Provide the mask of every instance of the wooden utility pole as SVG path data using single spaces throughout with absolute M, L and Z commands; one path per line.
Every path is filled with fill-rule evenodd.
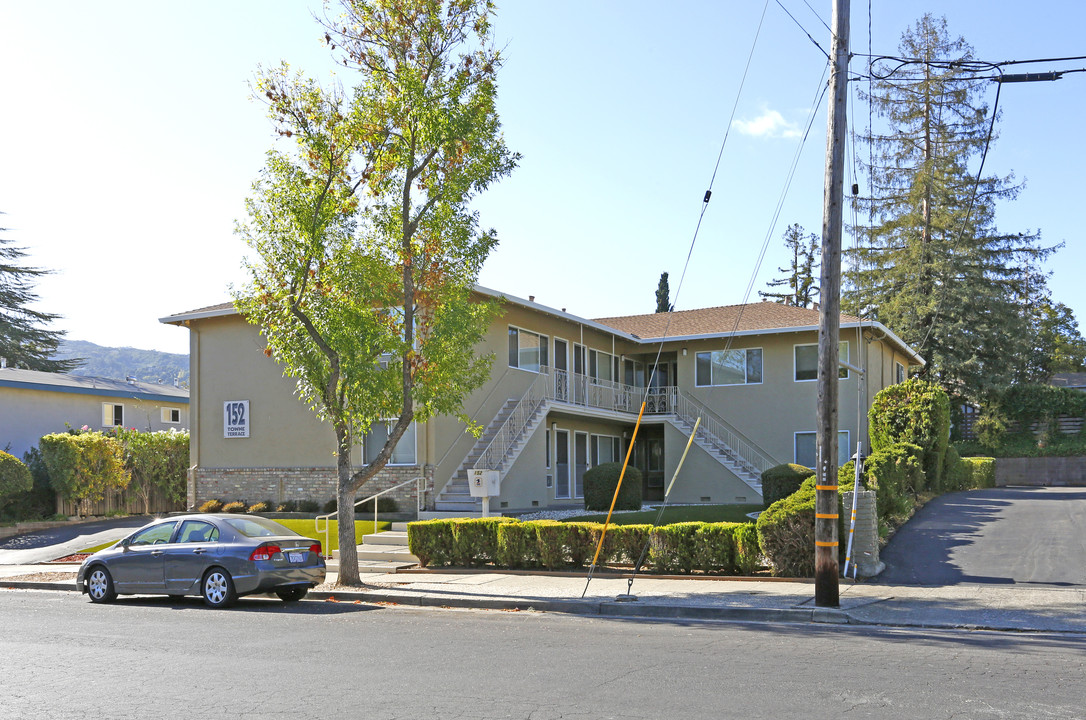
M 831 59 L 833 64 L 829 82 L 830 101 L 828 120 L 821 269 L 818 380 L 815 547 L 815 605 L 822 607 L 839 607 L 838 527 L 839 506 L 837 484 L 837 458 L 841 245 L 843 214 L 843 190 L 846 131 L 847 73 L 848 64 L 850 0 L 833 0 Z

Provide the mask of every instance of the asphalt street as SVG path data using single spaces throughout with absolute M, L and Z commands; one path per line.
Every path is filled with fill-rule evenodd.
M 541 613 L 405 609 L 362 603 L 283 603 L 245 598 L 231 611 L 209 610 L 194 598 L 180 604 L 157 598 L 124 598 L 110 606 L 93 605 L 76 594 L 32 591 L 0 592 L 0 657 L 4 658 L 0 718 L 191 718 L 195 717 L 448 718 L 627 718 L 790 718 L 1061 719 L 1082 718 L 1082 681 L 1086 673 L 1086 640 L 1081 636 L 1009 635 L 1005 633 L 894 630 L 808 625 L 632 621 Z
M 880 556 L 887 568 L 875 581 L 882 584 L 944 586 L 961 584 L 1086 586 L 1086 487 L 1008 487 L 946 494 L 930 501 L 896 533 Z

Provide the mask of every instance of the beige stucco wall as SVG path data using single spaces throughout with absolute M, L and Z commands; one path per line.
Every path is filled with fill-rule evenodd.
M 85 426 L 95 430 L 103 430 L 103 403 L 123 405 L 124 427 L 136 427 L 140 431 L 184 430 L 189 428 L 189 403 L 33 389 L 0 387 L 0 451 L 10 444 L 9 452 L 19 458 L 29 449 L 37 446 L 42 435 L 66 431 L 65 423 L 74 428 Z M 180 412 L 180 423 L 162 423 L 161 418 L 162 407 L 177 408 Z
M 283 377 L 281 368 L 264 354 L 265 344 L 257 330 L 234 315 L 192 321 L 191 353 L 193 373 L 193 463 L 204 469 L 333 468 L 334 435 L 329 424 L 319 422 L 294 394 L 294 382 Z M 725 339 L 670 341 L 663 347 L 663 358 L 675 362 L 678 387 L 705 404 L 781 462 L 793 461 L 795 433 L 815 431 L 817 382 L 794 380 L 794 346 L 817 343 L 816 331 L 735 337 L 731 348 L 763 348 L 763 381 L 759 384 L 696 388 L 694 374 L 696 352 L 725 349 Z M 510 303 L 493 323 L 475 353 L 493 358 L 490 380 L 464 400 L 464 413 L 484 429 L 507 401 L 520 399 L 540 374 L 510 366 L 508 360 L 508 332 L 510 325 L 547 336 L 549 364 L 555 366 L 554 339 L 564 339 L 571 354 L 575 345 L 640 360 L 654 359 L 657 347 L 637 344 L 565 317 L 558 317 Z M 635 416 L 620 420 L 585 417 L 555 404 L 503 480 L 501 497 L 492 500 L 492 508 L 511 509 L 582 504 L 582 499 L 556 499 L 554 482 L 547 488 L 545 430 L 556 427 L 570 432 L 572 462 L 574 432 L 629 437 Z M 858 438 L 866 441 L 866 409 L 877 390 L 894 381 L 893 363 L 908 360 L 877 336 L 860 339 L 853 328 L 841 332 L 849 347 L 849 362 L 868 369 L 863 397 L 857 396 L 862 382 L 855 371 L 840 381 L 839 427 L 849 433 L 850 455 Z M 461 419 L 440 416 L 417 428 L 417 474 L 432 465 L 435 491 L 439 493 L 477 442 Z M 695 445 L 672 497 L 674 502 L 758 502 L 756 493 Z M 250 438 L 223 438 L 223 402 L 250 400 Z M 687 439 L 674 427 L 664 422 L 666 480 L 670 478 Z

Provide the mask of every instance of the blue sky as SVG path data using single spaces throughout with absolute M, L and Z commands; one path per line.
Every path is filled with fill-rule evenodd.
M 481 284 L 588 317 L 652 312 L 658 275 L 667 270 L 678 310 L 742 302 L 753 276 L 752 301 L 787 261 L 780 237 L 790 222 L 820 232 L 826 124 L 825 104 L 818 108 L 806 143 L 800 139 L 823 81 L 825 58 L 803 30 L 828 50 L 830 0 L 780 0 L 796 21 L 770 0 L 741 95 L 738 90 L 764 6 L 759 2 L 507 2 L 500 3 L 494 34 L 507 59 L 499 78 L 499 105 L 508 144 L 525 156 L 516 172 L 477 201 L 484 225 L 497 229 L 502 242 L 483 268 Z M 274 137 L 261 104 L 249 99 L 248 83 L 258 65 L 285 60 L 323 80 L 333 68 L 311 15 L 321 3 L 280 0 L 30 3 L 0 0 L 0 208 L 5 236 L 30 251 L 30 263 L 56 271 L 39 283 L 40 308 L 65 316 L 58 324 L 73 339 L 178 352 L 187 352 L 187 331 L 158 323 L 162 316 L 224 301 L 230 286 L 244 283 L 241 261 L 248 250 L 232 230 Z M 1085 252 L 1079 219 L 1086 152 L 1081 130 L 1086 94 L 1086 72 L 1056 82 L 1004 86 L 1000 134 L 987 159 L 986 173 L 1014 174 L 1027 183 L 1016 201 L 999 206 L 996 222 L 1002 231 L 1041 230 L 1045 243 L 1067 243 L 1049 264 L 1053 297 L 1086 316 Z M 969 40 L 978 58 L 992 61 L 1086 55 L 1086 4 L 1070 2 L 997 0 L 872 2 L 873 52 L 894 54 L 903 29 L 928 10 L 946 15 L 950 31 Z M 728 139 L 681 294 L 674 294 L 726 130 Z M 852 0 L 852 49 L 867 53 L 868 3 Z M 799 151 L 797 171 L 774 223 L 790 165 Z M 867 107 L 854 103 L 849 115 L 866 125 Z M 1075 64 L 1030 65 L 1035 72 Z M 768 250 L 757 274 L 755 266 L 768 236 Z

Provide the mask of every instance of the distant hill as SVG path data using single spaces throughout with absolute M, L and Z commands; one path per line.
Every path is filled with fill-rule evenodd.
M 189 387 L 189 355 L 124 347 L 103 347 L 87 341 L 65 340 L 57 347 L 56 359 L 85 358 L 85 363 L 70 374 L 123 380 L 132 375 L 139 381 L 174 385 L 175 381 L 182 387 Z

